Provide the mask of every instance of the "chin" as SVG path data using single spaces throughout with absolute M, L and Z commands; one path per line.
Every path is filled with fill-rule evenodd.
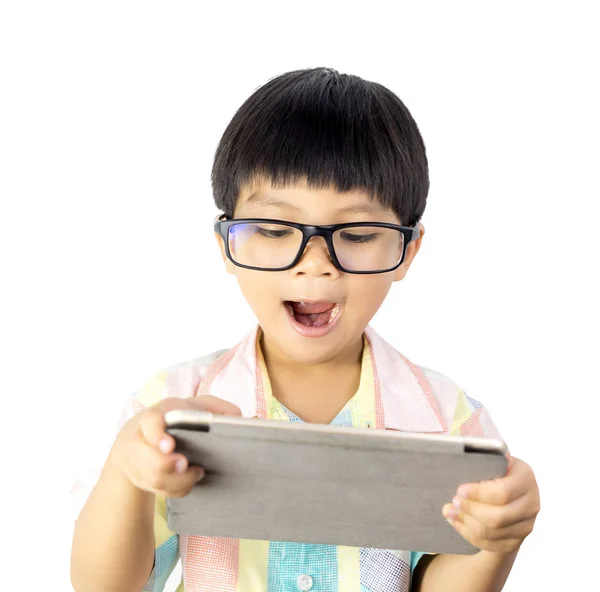
M 275 346 L 281 355 L 300 364 L 313 365 L 327 363 L 344 354 L 345 350 L 355 341 L 361 340 L 363 331 L 354 331 L 344 330 L 343 326 L 338 326 L 335 331 L 322 337 L 307 337 L 297 334 L 293 331 L 276 329 L 276 333 L 267 329 L 266 333 L 269 337 L 269 343 Z M 273 334 L 278 335 L 274 340 Z

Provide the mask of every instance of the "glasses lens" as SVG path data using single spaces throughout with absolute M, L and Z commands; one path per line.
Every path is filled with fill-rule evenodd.
M 297 256 L 301 245 L 303 236 L 301 231 L 293 227 L 283 224 L 262 223 L 238 223 L 230 226 L 228 236 L 229 248 L 231 255 L 235 262 L 246 266 L 267 269 L 279 269 L 289 266 Z
M 353 227 L 346 227 L 336 231 L 333 235 L 334 248 L 338 259 L 342 267 L 350 271 L 384 271 L 395 267 L 401 259 L 404 246 L 404 235 L 398 230 L 389 228 L 372 226 L 357 226 Z

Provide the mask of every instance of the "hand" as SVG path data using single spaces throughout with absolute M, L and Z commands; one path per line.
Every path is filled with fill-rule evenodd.
M 532 532 L 535 520 L 540 508 L 540 499 L 536 479 L 530 466 L 518 458 L 510 456 L 506 476 L 494 480 L 462 485 L 458 489 L 452 503 L 444 505 L 442 513 L 459 533 L 469 542 L 480 549 L 503 554 L 509 553 L 518 549 L 526 537 Z
M 196 466 L 188 466 L 188 459 L 182 454 L 173 452 L 175 448 L 175 439 L 165 431 L 164 412 L 175 409 L 189 409 L 209 411 L 216 414 L 241 416 L 241 411 L 235 405 L 211 396 L 202 396 L 185 399 L 168 398 L 138 413 L 125 424 L 119 433 L 111 450 L 108 461 L 118 468 L 128 481 L 141 490 L 169 497 L 184 497 L 204 475 L 203 468 Z

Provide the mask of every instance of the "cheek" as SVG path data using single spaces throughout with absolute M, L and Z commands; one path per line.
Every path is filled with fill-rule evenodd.
M 275 301 L 278 301 L 278 295 L 280 291 L 277 275 L 276 273 L 263 272 L 252 270 L 246 270 L 242 268 L 236 268 L 235 274 L 239 285 L 244 297 L 257 316 L 260 317 L 262 311 L 267 311 L 272 310 Z
M 393 274 L 387 274 L 384 275 L 358 276 L 352 287 L 351 295 L 352 303 L 352 309 L 360 311 L 360 316 L 370 319 L 377 311 L 385 299 L 390 289 L 393 282 Z

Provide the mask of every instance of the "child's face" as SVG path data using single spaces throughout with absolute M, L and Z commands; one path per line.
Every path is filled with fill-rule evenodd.
M 403 279 L 420 246 L 424 230 L 421 224 L 420 237 L 408 245 L 404 263 L 392 272 L 364 275 L 341 272 L 333 265 L 325 241 L 321 236 L 311 238 L 300 261 L 290 270 L 273 272 L 244 269 L 234 265 L 225 256 L 222 239 L 220 244 L 228 271 L 236 276 L 243 293 L 259 321 L 267 347 L 276 349 L 280 356 L 301 363 L 320 363 L 339 358 L 352 351 L 361 344 L 363 332 L 383 302 L 393 282 Z M 361 191 L 341 193 L 331 189 L 312 189 L 300 184 L 278 190 L 265 181 L 244 188 L 240 193 L 233 218 L 266 218 L 313 225 L 324 225 L 358 222 L 382 222 L 401 224 L 394 212 L 384 207 Z

